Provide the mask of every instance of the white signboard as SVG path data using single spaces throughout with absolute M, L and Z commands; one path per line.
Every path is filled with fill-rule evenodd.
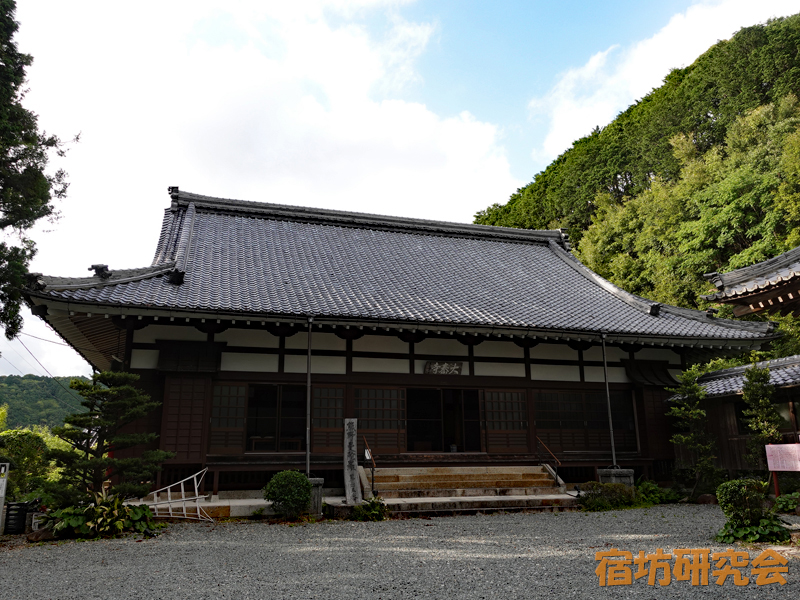
M 2 510 L 2 500 L 6 494 L 6 489 L 9 471 L 9 463 L 0 463 L 0 510 Z
M 765 446 L 767 456 L 768 468 L 771 471 L 800 471 L 800 444 L 776 444 Z

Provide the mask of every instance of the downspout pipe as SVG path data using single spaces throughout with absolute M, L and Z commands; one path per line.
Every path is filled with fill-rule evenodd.
M 613 425 L 611 402 L 608 376 L 608 372 L 605 339 L 606 341 L 606 334 L 602 332 L 601 336 L 603 360 L 605 386 L 606 390 L 609 428 L 612 457 L 612 462 L 611 469 L 619 469 L 616 458 L 615 443 Z
M 307 373 L 306 384 L 307 388 L 306 399 L 306 474 L 310 479 L 311 434 L 310 436 L 311 428 L 311 364 L 312 335 L 313 317 L 308 317 L 308 324 L 307 349 Z

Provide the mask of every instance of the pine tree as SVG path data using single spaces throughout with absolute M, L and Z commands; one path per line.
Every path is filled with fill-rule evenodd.
M 112 492 L 127 497 L 141 497 L 149 492 L 153 478 L 161 463 L 173 455 L 160 450 L 149 450 L 134 458 L 115 458 L 113 452 L 153 442 L 159 437 L 154 433 L 133 433 L 126 431 L 126 426 L 150 413 L 160 405 L 134 386 L 139 379 L 138 375 L 122 372 L 102 372 L 94 375 L 90 382 L 74 379 L 70 384 L 83 398 L 82 404 L 88 411 L 71 415 L 65 419 L 65 427 L 53 428 L 53 433 L 68 443 L 75 451 L 53 451 L 53 457 L 64 472 L 63 483 L 82 492 L 102 492 L 104 481 L 111 479 L 113 483 Z

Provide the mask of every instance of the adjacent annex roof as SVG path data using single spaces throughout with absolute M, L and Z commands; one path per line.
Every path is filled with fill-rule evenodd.
M 713 397 L 741 395 L 745 379 L 745 372 L 750 365 L 709 372 L 699 378 L 698 382 L 706 391 L 707 397 Z M 779 388 L 785 388 L 800 385 L 800 354 L 788 357 L 756 363 L 759 368 L 770 368 L 770 383 Z
M 753 323 L 716 319 L 711 314 L 661 305 L 625 292 L 586 268 L 571 254 L 563 231 L 540 231 L 438 222 L 212 198 L 170 188 L 171 206 L 166 210 L 153 264 L 139 269 L 117 270 L 94 264 L 95 276 L 81 278 L 35 276 L 27 293 L 31 303 L 68 305 L 69 312 L 182 316 L 231 319 L 304 320 L 313 316 L 316 323 L 346 323 L 465 332 L 492 332 L 512 335 L 597 340 L 605 332 L 609 341 L 729 349 L 749 349 L 777 336 L 771 323 Z
M 737 316 L 759 312 L 787 314 L 791 313 L 800 314 L 800 246 L 778 256 L 759 263 L 723 274 L 715 273 L 704 274 L 704 277 L 714 284 L 719 292 L 701 297 L 710 301 L 736 305 L 733 312 Z

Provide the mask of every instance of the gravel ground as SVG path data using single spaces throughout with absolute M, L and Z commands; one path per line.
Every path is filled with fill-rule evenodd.
M 379 523 L 329 522 L 292 526 L 252 522 L 172 525 L 156 538 L 25 545 L 8 541 L 0 546 L 0 598 L 6 600 L 51 598 L 66 599 L 180 599 L 301 598 L 340 599 L 434 598 L 475 599 L 633 597 L 640 598 L 788 598 L 800 593 L 800 563 L 795 557 L 789 561 L 788 585 L 735 587 L 730 579 L 722 586 L 693 587 L 687 582 L 673 582 L 668 587 L 648 586 L 644 578 L 629 586 L 599 587 L 594 552 L 612 547 L 631 551 L 682 548 L 726 549 L 711 540 L 725 520 L 717 506 L 675 505 L 645 509 L 600 513 L 503 514 L 390 521 Z M 751 549 L 751 558 L 756 558 L 761 549 Z

